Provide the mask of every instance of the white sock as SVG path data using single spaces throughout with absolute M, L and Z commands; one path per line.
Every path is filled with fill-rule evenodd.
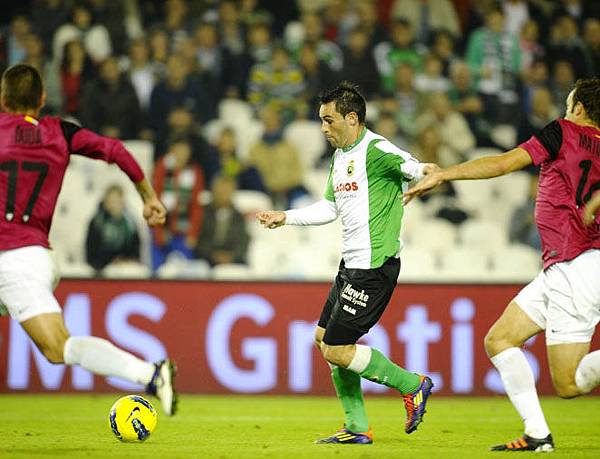
M 583 393 L 588 393 L 600 384 L 600 349 L 584 356 L 578 365 L 575 376 L 575 381 L 578 389 Z
M 96 374 L 104 376 L 116 376 L 131 382 L 145 385 L 149 383 L 153 375 L 155 368 L 153 364 L 142 360 L 129 353 L 118 348 L 108 341 L 97 337 L 87 336 L 71 337 L 66 341 L 64 349 L 64 362 L 68 365 L 78 365 Z
M 514 406 L 520 415 L 525 425 L 525 433 L 531 437 L 540 439 L 546 437 L 550 432 L 540 405 L 535 386 L 534 376 L 524 354 L 519 348 L 513 347 L 499 353 L 490 359 L 499 372 L 508 396 Z
M 359 374 L 363 372 L 367 367 L 371 359 L 371 348 L 368 346 L 357 344 L 355 347 L 355 354 L 353 358 L 347 368 L 352 371 Z

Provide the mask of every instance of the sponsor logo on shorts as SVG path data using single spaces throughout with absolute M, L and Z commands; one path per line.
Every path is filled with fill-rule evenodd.
M 353 288 L 352 284 L 348 283 L 345 287 L 341 295 L 342 298 L 356 306 L 366 307 L 370 295 L 365 294 L 364 290 L 359 291 Z

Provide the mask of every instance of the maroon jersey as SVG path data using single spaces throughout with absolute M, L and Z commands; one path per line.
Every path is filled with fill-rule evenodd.
M 573 259 L 583 252 L 592 248 L 600 248 L 600 225 L 598 220 L 588 228 L 583 223 L 583 206 L 600 187 L 600 130 L 589 126 L 581 126 L 564 119 L 560 119 L 549 124 L 541 131 L 519 146 L 528 152 L 534 164 L 541 166 L 535 215 L 537 225 L 542 241 L 542 256 L 545 269 L 554 263 Z
M 47 117 L 37 120 L 29 116 L 0 113 L 0 250 L 5 250 L 34 245 L 49 247 L 48 236 L 57 199 L 71 154 L 79 154 L 117 164 L 135 183 L 142 180 L 144 176 L 140 166 L 119 141 L 101 136 L 55 117 Z

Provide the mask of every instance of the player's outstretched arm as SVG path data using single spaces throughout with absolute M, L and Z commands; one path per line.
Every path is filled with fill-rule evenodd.
M 284 225 L 286 221 L 286 216 L 285 212 L 279 211 L 264 211 L 262 212 L 257 212 L 256 216 L 260 224 L 269 229 L 274 229 Z
M 586 226 L 590 226 L 595 220 L 600 211 L 600 191 L 597 191 L 587 203 L 584 209 L 583 221 Z
M 531 164 L 532 160 L 528 152 L 522 148 L 518 147 L 501 155 L 489 156 L 472 160 L 444 169 L 427 174 L 422 180 L 404 194 L 404 200 L 405 204 L 409 202 L 415 197 L 419 196 L 447 181 L 458 180 L 487 179 L 507 174 L 514 171 L 519 170 Z
M 154 227 L 165 224 L 166 216 L 167 212 L 165 207 L 158 198 L 155 191 L 149 181 L 145 178 L 140 181 L 135 183 L 136 188 L 144 204 L 143 215 L 149 226 Z

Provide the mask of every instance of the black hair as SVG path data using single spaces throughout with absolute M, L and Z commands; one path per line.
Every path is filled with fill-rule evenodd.
M 577 80 L 573 94 L 572 107 L 574 107 L 576 103 L 580 102 L 583 106 L 589 119 L 598 127 L 600 128 L 600 77 L 592 77 L 594 78 L 581 79 Z
M 348 113 L 355 112 L 361 124 L 365 122 L 366 114 L 366 102 L 364 98 L 360 93 L 357 85 L 348 81 L 343 81 L 336 86 L 325 91 L 320 94 L 319 99 L 320 104 L 326 104 L 331 102 L 335 102 L 336 111 L 345 117 Z

